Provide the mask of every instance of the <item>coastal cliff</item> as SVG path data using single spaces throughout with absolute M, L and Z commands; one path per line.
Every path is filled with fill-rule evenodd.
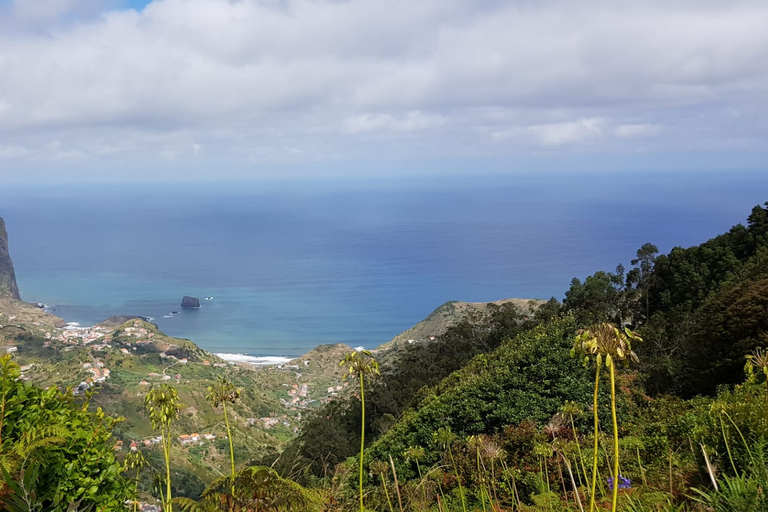
M 13 264 L 9 254 L 8 245 L 8 238 L 4 220 L 0 217 L 0 296 L 9 297 L 20 301 L 20 297 L 15 275 Z

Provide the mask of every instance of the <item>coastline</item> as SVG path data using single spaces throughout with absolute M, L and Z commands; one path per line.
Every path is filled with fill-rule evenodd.
M 228 362 L 237 363 L 245 363 L 254 366 L 260 366 L 279 365 L 287 363 L 296 358 L 291 358 L 279 356 L 255 356 L 239 353 L 215 353 L 213 354 Z
M 219 353 L 211 352 L 211 353 L 228 362 L 236 364 L 243 364 L 256 367 L 261 366 L 280 365 L 285 364 L 297 358 L 294 357 L 276 356 L 257 356 L 241 353 L 231 353 L 223 352 Z M 71 331 L 82 330 L 89 330 L 99 325 L 99 323 L 88 326 L 83 326 L 80 322 L 72 321 L 64 321 L 66 322 L 62 329 Z M 155 319 L 151 317 L 138 317 L 148 322 Z M 39 308 L 46 312 L 50 314 L 49 310 L 45 308 Z M 103 322 L 108 322 L 108 319 Z

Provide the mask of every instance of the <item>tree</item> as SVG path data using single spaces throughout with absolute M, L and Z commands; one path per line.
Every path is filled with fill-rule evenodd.
M 219 375 L 215 384 L 208 387 L 208 394 L 206 398 L 215 410 L 221 403 L 223 410 L 229 443 L 231 463 L 231 476 L 234 481 L 235 475 L 235 467 L 233 443 L 227 411 L 227 403 L 233 404 L 240 398 L 240 390 L 223 377 Z
M 600 271 L 587 277 L 583 283 L 577 278 L 573 278 L 570 289 L 565 294 L 564 304 L 567 311 L 574 311 L 580 325 L 587 325 L 607 321 L 622 321 L 623 312 L 622 308 L 624 285 L 624 277 L 618 273 Z
M 171 435 L 170 431 L 171 423 L 178 418 L 179 411 L 181 404 L 176 389 L 171 386 L 164 384 L 152 388 L 147 394 L 145 398 L 145 407 L 148 409 L 153 429 L 161 431 L 163 449 L 166 468 L 166 493 L 163 499 L 164 509 L 167 512 L 172 512 L 171 478 L 170 471 L 170 461 Z
M 631 263 L 635 268 L 631 270 L 627 277 L 628 283 L 634 283 L 641 294 L 641 297 L 645 303 L 644 318 L 646 322 L 650 316 L 650 296 L 649 292 L 651 280 L 653 276 L 653 270 L 656 258 L 659 252 L 657 247 L 650 243 L 645 243 L 637 250 L 635 259 L 631 260 Z
M 593 408 L 594 408 L 595 436 L 590 512 L 594 509 L 596 486 L 598 442 L 598 415 L 597 411 L 600 367 L 604 359 L 606 367 L 610 369 L 611 397 L 611 408 L 613 424 L 613 440 L 614 458 L 612 500 L 612 512 L 616 512 L 619 481 L 619 450 L 618 425 L 616 411 L 615 376 L 615 366 L 617 361 L 626 366 L 631 360 L 637 362 L 638 359 L 631 346 L 632 341 L 641 341 L 640 337 L 635 333 L 625 328 L 623 332 L 619 331 L 615 326 L 609 323 L 603 323 L 592 326 L 588 329 L 580 329 L 577 335 L 572 353 L 575 356 L 583 356 L 585 364 L 589 361 L 590 356 L 594 356 L 597 364 Z
M 348 370 L 346 376 L 350 378 L 357 378 L 360 383 L 361 417 L 361 431 L 359 473 L 360 512 L 364 512 L 363 497 L 363 480 L 364 468 L 363 464 L 364 452 L 365 414 L 364 382 L 366 378 L 370 379 L 375 375 L 379 374 L 379 366 L 377 361 L 373 357 L 371 352 L 366 350 L 350 352 L 340 363 L 341 366 L 348 365 Z

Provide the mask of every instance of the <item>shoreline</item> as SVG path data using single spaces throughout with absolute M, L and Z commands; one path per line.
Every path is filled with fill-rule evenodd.
M 241 353 L 218 352 L 207 351 L 227 362 L 238 364 L 245 364 L 251 366 L 265 366 L 286 364 L 300 356 L 295 357 L 277 356 L 257 356 Z M 91 329 L 97 325 L 89 326 L 84 326 L 79 322 L 66 322 L 65 326 L 61 329 L 66 330 Z M 138 317 L 147 322 L 143 317 Z
M 215 353 L 213 354 L 228 362 L 237 363 L 245 363 L 254 366 L 264 366 L 285 364 L 295 359 L 281 356 L 255 356 L 239 353 Z

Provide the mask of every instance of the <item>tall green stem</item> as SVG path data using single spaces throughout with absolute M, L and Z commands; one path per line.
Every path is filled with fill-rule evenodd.
M 232 484 L 231 491 L 234 499 L 235 489 L 234 485 L 235 479 L 235 467 L 234 456 L 233 443 L 228 416 L 226 405 L 226 401 L 222 402 L 225 421 L 230 450 L 231 466 L 231 474 Z
M 614 457 L 612 503 L 612 512 L 616 512 L 617 506 L 619 479 L 619 445 L 618 426 L 616 410 L 615 376 L 615 362 L 611 360 L 610 366 L 611 388 L 611 404 L 613 428 L 613 445 Z
M 741 439 L 753 465 L 755 464 L 755 461 L 748 444 L 741 431 L 741 430 L 731 417 L 726 411 L 723 411 L 723 414 L 728 418 L 731 423 L 735 428 Z
M 420 483 L 419 484 L 422 488 L 422 493 L 425 506 L 426 504 L 426 489 L 424 486 L 424 478 L 423 478 L 418 459 L 416 459 L 417 470 L 419 475 L 419 479 Z
M 141 467 L 137 467 L 137 471 L 135 485 L 135 493 L 134 508 L 134 512 L 138 510 L 139 499 L 138 501 L 138 487 L 140 471 Z
M 636 452 L 639 470 L 640 470 L 641 476 L 643 483 L 643 485 L 647 485 L 646 477 L 645 475 L 645 471 L 642 465 L 639 449 L 639 447 L 636 447 Z
M 478 474 L 482 479 L 484 474 L 481 469 L 480 458 L 479 446 L 476 446 L 476 455 Z M 486 512 L 485 500 L 483 487 L 481 486 L 480 492 L 481 494 L 481 501 L 483 512 Z
M 503 469 L 505 477 L 508 487 L 511 487 L 514 498 L 517 505 L 517 510 L 521 510 L 522 508 L 521 502 L 519 496 L 519 492 L 517 491 L 516 482 L 514 476 L 510 471 L 504 459 L 501 459 Z M 507 479 L 508 474 L 511 478 L 511 486 L 508 477 Z
M 728 455 L 731 464 L 734 471 L 734 475 L 738 477 L 739 473 L 735 465 L 732 455 L 729 442 L 728 441 L 728 437 L 725 430 L 722 414 L 720 417 L 721 429 L 723 436 Z
M 168 512 L 172 512 L 171 476 L 170 471 L 170 447 L 171 443 L 170 434 L 170 426 L 168 423 L 163 430 L 165 459 L 166 465 L 166 498 L 164 510 Z
M 584 477 L 582 481 L 582 475 L 579 470 L 580 468 L 578 463 L 576 466 L 576 470 L 579 481 L 581 483 L 585 482 L 587 478 L 586 468 L 584 466 L 584 462 L 577 433 L 574 422 L 572 413 L 569 415 L 572 428 L 572 431 L 574 435 L 574 441 L 575 441 L 579 458 L 579 461 Z
M 390 511 L 390 512 L 394 512 L 394 511 L 390 498 L 387 487 L 386 482 L 382 473 L 381 475 L 380 473 L 380 477 L 385 493 L 385 494 Z
M 494 499 L 498 505 L 499 501 L 497 490 L 497 485 L 495 473 L 495 462 L 494 458 L 491 458 L 491 474 L 492 490 L 494 497 Z
M 164 507 L 165 505 L 165 499 L 163 493 L 162 482 L 159 478 L 159 475 L 158 477 L 158 489 L 160 496 L 160 500 L 163 505 Z
M 2 384 L 3 388 L 2 395 L 2 404 L 0 412 L 0 450 L 2 450 L 2 432 L 4 424 L 5 416 L 5 412 L 7 400 L 7 382 L 8 378 L 4 374 L 2 377 Z
M 590 512 L 593 512 L 595 507 L 595 502 L 597 482 L 598 463 L 599 441 L 598 396 L 600 371 L 600 364 L 597 365 L 594 390 L 593 403 L 594 429 L 593 463 L 592 474 L 592 479 L 590 495 Z
M 459 489 L 463 512 L 467 512 L 466 505 L 465 497 L 462 484 L 461 483 L 461 479 L 458 473 L 457 467 L 454 458 L 452 454 L 452 450 L 450 444 L 448 446 L 449 455 L 451 459 L 454 470 L 456 476 Z
M 359 473 L 360 512 L 364 512 L 363 497 L 363 466 L 364 444 L 365 416 L 364 386 L 364 377 L 361 373 L 360 378 L 361 402 L 362 411 L 361 418 L 361 439 L 360 450 Z

